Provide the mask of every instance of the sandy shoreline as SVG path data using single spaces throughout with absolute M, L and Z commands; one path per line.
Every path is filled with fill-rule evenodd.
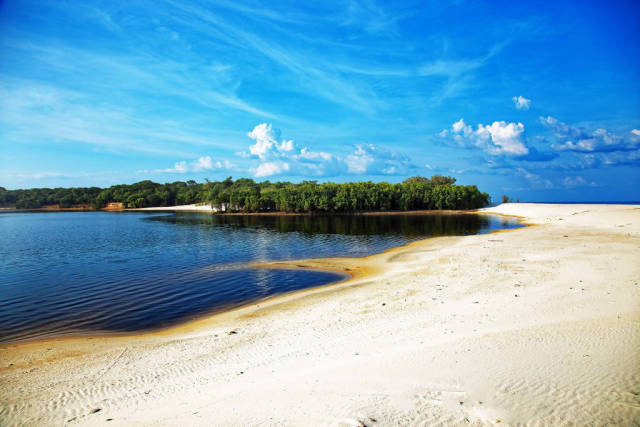
M 354 276 L 346 282 L 278 297 L 158 333 L 121 337 L 72 337 L 0 346 L 0 425 L 103 424 L 106 420 L 123 425 L 323 425 L 508 424 L 591 425 L 640 423 L 640 206 L 630 205 L 558 205 L 506 204 L 484 212 L 518 216 L 536 226 L 483 235 L 428 239 L 368 257 L 308 260 L 273 264 L 290 268 L 311 268 L 346 272 Z
M 209 212 L 213 213 L 214 212 L 210 204 L 196 205 L 198 204 L 192 204 L 188 205 L 182 205 L 163 207 L 150 207 L 146 208 L 126 209 L 126 211 L 194 211 Z
M 193 204 L 188 205 L 182 205 L 162 207 L 152 207 L 144 208 L 126 209 L 123 211 L 174 212 L 205 212 L 225 216 L 311 216 L 354 215 L 373 216 L 396 215 L 434 215 L 451 214 L 455 215 L 462 214 L 474 214 L 478 212 L 477 210 L 426 210 L 404 211 L 363 211 L 334 213 L 316 212 L 312 213 L 308 212 L 292 212 L 276 211 L 254 212 L 220 212 L 216 211 L 208 204 L 201 205 Z

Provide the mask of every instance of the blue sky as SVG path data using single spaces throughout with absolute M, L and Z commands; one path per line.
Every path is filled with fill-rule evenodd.
M 169 0 L 117 2 L 107 1 L 7 0 L 0 4 L 0 184 L 6 188 L 103 186 L 149 179 L 160 182 L 248 177 L 259 180 L 378 181 L 400 182 L 410 175 L 452 175 L 462 184 L 476 184 L 496 199 L 502 194 L 530 201 L 640 201 L 640 3 L 633 1 L 602 2 L 425 1 L 262 2 Z

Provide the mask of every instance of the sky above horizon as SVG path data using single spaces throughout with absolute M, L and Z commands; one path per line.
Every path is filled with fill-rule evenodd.
M 569 1 L 562 2 L 442 1 L 241 2 L 237 1 L 54 1 L 8 0 L 0 3 L 0 186 L 7 188 L 106 186 L 149 179 L 158 182 L 250 177 L 257 180 L 380 181 L 399 182 L 411 176 L 451 175 L 462 184 L 474 184 L 497 200 L 502 193 L 523 201 L 639 201 L 640 192 L 640 1 Z

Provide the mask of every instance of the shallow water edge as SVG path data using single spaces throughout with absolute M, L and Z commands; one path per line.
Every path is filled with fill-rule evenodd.
M 192 329 L 203 322 L 214 322 L 216 317 L 226 317 L 235 313 L 265 310 L 269 306 L 279 305 L 289 301 L 304 297 L 310 293 L 325 292 L 344 286 L 348 286 L 356 280 L 364 279 L 369 275 L 380 271 L 383 266 L 372 265 L 367 262 L 370 258 L 396 251 L 402 251 L 414 244 L 439 238 L 428 237 L 411 241 L 406 244 L 389 248 L 380 252 L 359 257 L 335 257 L 313 258 L 255 263 L 250 265 L 251 268 L 273 269 L 282 271 L 291 270 L 321 272 L 333 274 L 336 279 L 310 288 L 305 288 L 259 297 L 223 307 L 218 307 L 159 326 L 123 331 L 112 331 L 100 329 L 87 329 L 69 330 L 63 333 L 46 334 L 21 340 L 13 340 L 0 345 L 15 344 L 22 342 L 36 342 L 44 340 L 94 337 L 111 337 L 136 336 L 171 333 L 172 331 Z M 479 214 L 485 216 L 494 216 L 507 217 L 507 215 Z M 490 232 L 508 231 L 510 229 L 502 229 Z M 518 221 L 520 227 L 526 225 Z

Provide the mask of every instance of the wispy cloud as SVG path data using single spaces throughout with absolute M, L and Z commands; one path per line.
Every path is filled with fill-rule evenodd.
M 537 189 L 550 189 L 554 187 L 554 186 L 550 179 L 544 178 L 539 175 L 529 171 L 523 168 L 518 168 L 516 171 L 516 175 L 523 177 L 529 184 L 530 188 Z
M 203 156 L 191 162 L 183 161 L 176 162 L 173 168 L 155 170 L 155 172 L 170 173 L 176 173 L 183 174 L 189 172 L 198 172 L 218 170 L 225 170 L 227 171 L 238 170 L 235 164 L 232 163 L 227 160 L 221 161 L 213 161 L 210 156 Z
M 285 48 L 280 42 L 258 35 L 254 32 L 244 30 L 241 25 L 229 22 L 222 16 L 210 10 L 195 5 L 179 2 L 167 1 L 172 7 L 184 13 L 189 14 L 192 27 L 203 34 L 211 36 L 211 29 L 223 29 L 223 34 L 215 34 L 224 42 L 243 49 L 249 48 L 256 55 L 264 56 L 280 67 L 284 67 L 306 91 L 310 91 L 319 96 L 350 109 L 366 113 L 374 113 L 376 104 L 381 102 L 368 85 L 347 80 L 332 70 L 331 63 L 322 57 L 315 57 L 307 48 L 303 51 L 294 42 Z M 289 33 L 289 38 L 297 36 L 292 29 Z
M 567 176 L 562 180 L 562 184 L 567 188 L 586 187 L 595 187 L 598 185 L 593 181 L 587 181 L 584 177 L 580 176 Z
M 229 108 L 276 120 L 276 115 L 251 105 L 236 96 L 234 89 L 236 86 L 231 83 L 233 71 L 230 66 L 210 65 L 187 69 L 184 64 L 164 56 L 156 57 L 143 52 L 133 55 L 123 55 L 111 51 L 103 52 L 53 44 L 43 40 L 38 43 L 28 42 L 6 42 L 8 47 L 31 56 L 44 68 L 58 74 L 76 71 L 76 63 L 83 63 L 83 71 L 75 76 L 84 83 L 83 89 L 88 94 L 112 89 L 116 80 L 120 90 L 125 89 L 139 91 L 155 98 L 159 96 L 172 96 L 189 100 L 207 108 L 216 109 Z M 77 85 L 78 82 L 69 81 L 65 84 Z M 103 79 L 95 79 L 95 75 L 101 75 Z
M 36 145 L 73 143 L 118 153 L 138 152 L 166 156 L 191 156 L 190 149 L 199 145 L 211 147 L 224 146 L 224 142 L 217 143 L 214 136 L 196 129 L 184 128 L 173 123 L 138 117 L 135 111 L 117 106 L 109 105 L 94 106 L 90 98 L 86 93 L 63 89 L 36 81 L 23 79 L 13 79 L 4 77 L 0 86 L 0 123 L 4 125 L 2 133 L 6 142 L 13 141 Z
M 367 32 L 377 34 L 384 32 L 384 34 L 395 34 L 397 30 L 396 26 L 399 20 L 407 15 L 401 14 L 391 14 L 373 0 L 350 0 L 345 3 L 345 11 L 341 14 L 337 15 L 336 21 L 341 25 L 350 26 L 356 26 L 362 28 Z
M 94 172 L 76 172 L 72 173 L 64 172 L 46 171 L 14 173 L 0 172 L 0 180 L 3 184 L 10 183 L 9 187 L 17 188 L 40 187 L 79 186 L 77 182 L 81 180 L 85 182 L 84 186 L 105 185 L 106 182 L 117 183 L 121 183 L 123 178 L 123 171 L 105 170 Z

